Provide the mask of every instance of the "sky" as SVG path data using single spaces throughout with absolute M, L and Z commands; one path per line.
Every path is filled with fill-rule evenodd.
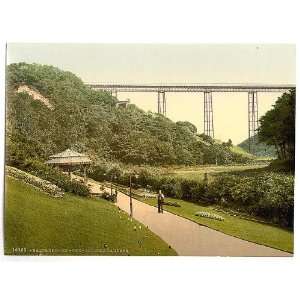
M 291 44 L 47 44 L 15 43 L 7 46 L 7 63 L 25 62 L 52 65 L 64 70 L 73 72 L 85 82 L 118 83 L 242 83 L 296 84 L 296 46 Z M 230 137 L 235 145 L 246 139 L 248 134 L 247 116 L 247 93 L 213 93 L 214 124 L 215 138 L 226 142 Z M 167 93 L 167 117 L 174 121 L 188 121 L 196 125 L 199 133 L 203 133 L 203 93 Z M 128 99 L 139 107 L 147 111 L 157 111 L 157 93 L 139 93 L 133 92 L 131 93 L 118 93 L 119 100 Z M 259 116 L 264 115 L 272 106 L 281 93 L 258 93 Z

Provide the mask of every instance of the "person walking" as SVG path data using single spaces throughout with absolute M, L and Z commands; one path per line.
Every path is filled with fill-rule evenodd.
M 114 198 L 114 202 L 117 203 L 117 199 L 118 193 L 117 189 L 115 189 Z
M 158 213 L 163 213 L 163 208 L 164 196 L 162 192 L 160 191 L 162 190 L 159 190 L 158 197 L 157 196 L 158 202 Z

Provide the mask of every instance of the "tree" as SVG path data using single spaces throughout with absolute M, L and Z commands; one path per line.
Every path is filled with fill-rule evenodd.
M 276 149 L 278 156 L 279 160 L 290 160 L 294 161 L 295 157 L 295 99 L 296 93 L 294 88 L 288 92 L 284 93 L 281 97 L 278 98 L 275 104 L 272 109 L 267 112 L 260 120 L 261 125 L 258 131 L 258 137 L 260 142 L 264 142 L 268 145 L 274 145 Z
M 223 142 L 222 145 L 226 147 L 230 147 L 229 148 L 233 146 L 232 140 L 230 139 L 229 138 L 227 142 Z
M 177 120 L 176 125 L 183 126 L 189 129 L 192 133 L 196 134 L 197 132 L 197 127 L 193 124 L 187 121 L 178 121 Z

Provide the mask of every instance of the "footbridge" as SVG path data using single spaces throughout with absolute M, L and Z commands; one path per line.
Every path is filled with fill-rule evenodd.
M 106 91 L 117 97 L 119 92 L 149 92 L 157 94 L 157 112 L 162 115 L 166 116 L 167 112 L 167 106 L 166 93 L 203 93 L 204 127 L 204 133 L 214 139 L 213 105 L 212 96 L 213 93 L 239 93 L 243 92 L 248 94 L 248 127 L 249 147 L 249 151 L 252 152 L 253 142 L 253 137 L 256 133 L 259 125 L 258 114 L 258 93 L 285 92 L 296 87 L 292 84 L 251 84 L 231 83 L 219 84 L 215 83 L 209 84 L 201 84 L 197 83 L 193 84 L 118 84 L 96 83 L 87 83 L 85 84 L 95 90 Z

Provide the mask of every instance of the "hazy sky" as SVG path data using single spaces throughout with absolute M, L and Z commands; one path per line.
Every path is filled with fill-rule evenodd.
M 295 84 L 296 80 L 295 46 L 286 44 L 161 44 L 8 44 L 8 63 L 19 62 L 37 63 L 52 65 L 74 73 L 86 82 L 125 83 L 268 83 L 272 84 L 281 83 Z M 232 139 L 234 143 L 238 143 L 247 138 L 247 93 L 213 93 L 213 100 L 215 137 L 222 140 Z M 199 132 L 203 132 L 203 93 L 167 93 L 167 116 L 174 121 L 183 120 L 189 121 L 196 125 Z M 128 98 L 140 108 L 153 111 L 157 111 L 157 93 L 119 93 L 117 97 L 121 100 Z M 258 93 L 259 109 L 260 116 L 269 110 L 280 94 L 276 93 Z

